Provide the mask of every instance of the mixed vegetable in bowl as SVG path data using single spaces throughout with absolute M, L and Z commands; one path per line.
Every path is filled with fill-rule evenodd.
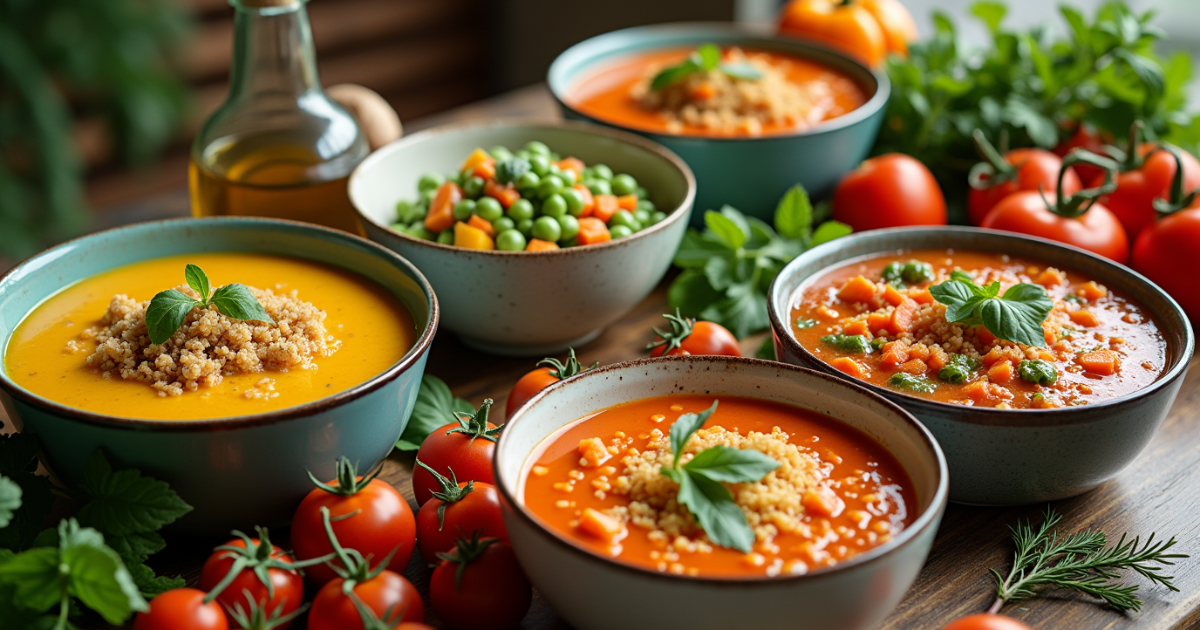
M 666 216 L 649 198 L 649 193 L 631 174 L 619 174 L 605 164 L 588 165 L 578 158 L 558 155 L 542 142 L 532 141 L 516 152 L 500 145 L 485 151 L 477 147 L 455 172 L 447 176 L 429 172 L 418 179 L 418 199 L 398 202 L 393 229 L 418 238 L 469 249 L 512 251 L 543 251 L 599 243 L 622 238 L 665 220 Z

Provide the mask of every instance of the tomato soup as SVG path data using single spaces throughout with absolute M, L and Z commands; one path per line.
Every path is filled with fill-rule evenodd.
M 666 436 L 680 414 L 701 412 L 713 405 L 714 396 L 676 395 L 640 400 L 612 407 L 579 419 L 548 437 L 530 457 L 523 490 L 523 502 L 550 531 L 593 553 L 660 572 L 696 576 L 771 576 L 800 574 L 846 560 L 886 542 L 915 521 L 913 485 L 900 464 L 872 438 L 830 417 L 784 404 L 752 398 L 720 395 L 718 408 L 686 444 L 680 462 L 690 461 L 704 446 L 717 444 L 760 451 L 781 464 L 756 483 L 726 484 L 755 536 L 748 552 L 715 544 L 677 499 L 679 484 L 661 474 L 659 462 L 671 462 Z
M 995 253 L 943 250 L 913 250 L 855 261 L 830 270 L 801 287 L 791 301 L 791 329 L 798 342 L 820 359 L 847 374 L 873 384 L 939 402 L 999 408 L 1040 409 L 1091 404 L 1130 394 L 1148 386 L 1162 375 L 1168 359 L 1167 343 L 1154 321 L 1139 304 L 1076 271 L 1051 267 L 1039 262 Z M 964 272 L 979 286 L 1000 282 L 1000 293 L 1021 282 L 1043 288 L 1052 308 L 1040 326 L 1044 345 L 1027 345 L 997 338 L 985 325 L 970 321 L 947 322 L 946 307 L 931 296 L 930 287 L 949 280 L 955 269 Z
M 209 419 L 263 413 L 307 403 L 347 390 L 376 376 L 400 360 L 414 344 L 418 334 L 412 316 L 388 290 L 363 276 L 320 263 L 281 256 L 232 253 L 203 253 L 149 260 L 106 272 L 68 286 L 32 310 L 14 332 L 5 352 L 5 371 L 20 386 L 39 396 L 77 409 L 116 417 L 167 420 Z M 227 368 L 216 385 L 204 385 L 172 394 L 137 380 L 122 377 L 116 369 L 103 371 L 87 364 L 98 345 L 94 334 L 117 294 L 127 295 L 131 304 L 149 300 L 160 291 L 184 284 L 184 266 L 191 262 L 206 271 L 214 288 L 235 282 L 306 301 L 324 313 L 325 340 L 334 351 L 314 359 L 302 369 L 245 373 Z

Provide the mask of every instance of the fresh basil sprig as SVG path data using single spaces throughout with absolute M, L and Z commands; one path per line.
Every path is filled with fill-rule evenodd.
M 210 283 L 207 276 L 199 266 L 189 263 L 185 268 L 186 283 L 202 297 L 199 301 L 176 289 L 165 290 L 155 295 L 146 312 L 145 320 L 151 343 L 164 344 L 181 326 L 192 309 L 197 306 L 214 306 L 220 313 L 235 319 L 258 321 L 273 323 L 274 321 L 244 284 L 237 283 L 225 285 L 210 293 Z
M 416 451 L 431 432 L 441 427 L 456 421 L 459 414 L 475 414 L 475 408 L 469 401 L 454 396 L 449 387 L 442 379 L 427 373 L 423 375 L 410 419 L 402 435 L 395 445 L 399 451 Z
M 710 408 L 697 414 L 682 414 L 670 427 L 669 440 L 674 456 L 672 465 L 661 467 L 661 473 L 679 484 L 678 502 L 689 509 L 713 543 L 749 553 L 756 536 L 747 523 L 744 512 L 735 503 L 731 492 L 722 484 L 756 482 L 780 466 L 779 462 L 761 452 L 751 449 L 738 449 L 722 445 L 715 446 L 699 452 L 687 463 L 680 465 L 679 461 L 689 439 L 717 409 L 718 400 Z
M 930 287 L 930 292 L 934 299 L 946 306 L 947 321 L 967 325 L 982 325 L 997 338 L 1030 346 L 1044 347 L 1046 343 L 1042 325 L 1053 308 L 1053 304 L 1043 287 L 1035 284 L 1022 283 L 1011 286 L 1001 295 L 999 282 L 995 281 L 987 286 L 978 286 L 965 271 L 955 270 L 949 280 Z
M 664 69 L 654 76 L 650 86 L 652 90 L 660 90 L 680 81 L 694 73 L 718 70 L 727 75 L 736 79 L 749 80 L 760 80 L 763 76 L 762 71 L 748 63 L 743 62 L 733 63 L 721 63 L 721 49 L 713 43 L 705 43 L 693 52 L 683 61 L 676 65 Z

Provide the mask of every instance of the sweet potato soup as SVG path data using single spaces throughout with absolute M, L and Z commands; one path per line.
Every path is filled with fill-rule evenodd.
M 1158 327 L 1139 304 L 1078 272 L 997 253 L 943 250 L 915 250 L 854 261 L 827 272 L 802 287 L 792 299 L 792 331 L 801 345 L 840 371 L 876 385 L 941 402 L 998 408 L 1043 409 L 1096 403 L 1142 390 L 1162 375 L 1169 357 L 1166 342 Z M 1032 338 L 1020 340 L 1021 328 L 1031 331 Z
M 598 68 L 574 86 L 567 96 L 568 104 L 581 112 L 602 121 L 642 131 L 690 136 L 735 137 L 796 133 L 859 108 L 870 96 L 846 74 L 814 61 L 772 51 L 729 48 L 722 50 L 723 65 L 712 70 L 694 72 L 663 86 L 658 74 L 682 62 L 695 52 L 689 49 L 674 48 L 629 55 Z
M 64 288 L 31 311 L 14 332 L 5 352 L 5 370 L 17 384 L 40 396 L 74 408 L 117 417 L 168 420 L 210 419 L 267 412 L 315 401 L 363 383 L 397 362 L 413 345 L 418 334 L 412 316 L 388 290 L 360 275 L 315 262 L 279 256 L 232 253 L 204 253 L 154 259 L 105 272 Z M 149 345 L 144 304 L 161 291 L 183 285 L 185 264 L 201 266 L 214 288 L 236 282 L 252 288 L 274 323 L 231 321 L 212 308 L 194 308 L 174 338 L 163 345 Z
M 720 395 L 718 408 L 686 442 L 677 464 L 683 469 L 704 459 L 705 452 L 718 449 L 751 450 L 774 468 L 755 482 L 721 484 L 745 517 L 746 551 L 716 544 L 691 511 L 678 502 L 680 485 L 661 471 L 674 460 L 668 436 L 673 423 L 684 414 L 700 413 L 714 404 L 714 396 L 674 395 L 640 400 L 609 408 L 575 421 L 544 440 L 528 461 L 523 492 L 525 505 L 554 533 L 596 554 L 657 571 L 692 576 L 770 576 L 799 574 L 838 563 L 884 543 L 915 520 L 913 486 L 900 464 L 872 438 L 832 418 L 793 406 L 752 398 Z

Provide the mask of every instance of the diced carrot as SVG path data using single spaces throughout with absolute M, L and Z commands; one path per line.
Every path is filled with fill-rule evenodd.
M 802 498 L 802 505 L 809 515 L 821 517 L 836 517 L 841 513 L 845 506 L 844 502 L 832 489 L 825 486 L 819 486 L 807 490 Z
M 931 353 L 928 347 L 921 345 L 916 346 L 908 346 L 908 351 L 910 358 L 925 360 L 927 360 Z
M 1086 328 L 1096 327 L 1100 325 L 1099 319 L 1093 312 L 1084 309 L 1083 309 L 1070 313 L 1070 319 L 1075 323 Z
M 978 405 L 988 405 L 993 406 L 998 403 L 1013 398 L 1012 393 L 1006 388 L 990 382 L 986 380 L 977 380 L 966 385 L 963 389 L 964 393 Z
M 890 322 L 890 316 L 880 313 L 870 313 L 867 318 L 867 324 L 869 329 L 872 333 L 876 333 L 882 330 L 886 331 Z
M 619 208 L 632 212 L 637 209 L 638 199 L 637 195 L 629 194 L 631 195 L 624 195 L 617 198 L 617 201 Z
M 1060 285 L 1066 280 L 1061 271 L 1051 267 L 1048 267 L 1039 274 L 1034 280 L 1035 283 L 1048 288 Z
M 994 347 L 980 359 L 985 366 L 990 366 L 1003 359 L 1007 358 L 1001 347 Z
M 1055 333 L 1047 329 L 1043 329 L 1045 342 L 1046 342 L 1047 346 L 1053 346 L 1057 341 L 1057 337 Z
M 898 342 L 889 342 L 882 347 L 881 361 L 883 365 L 890 368 L 894 368 L 909 360 L 909 355 L 905 346 Z
M 1007 384 L 1012 380 L 1013 374 L 1012 361 L 998 361 L 987 370 L 988 378 L 991 382 L 1001 384 Z
M 866 369 L 863 365 L 851 358 L 847 357 L 839 357 L 830 361 L 829 364 L 836 369 L 855 378 L 864 379 L 868 378 L 868 373 Z
M 583 177 L 584 163 L 579 159 L 572 157 L 567 157 L 555 163 L 561 170 L 566 171 L 570 170 L 574 172 L 577 179 L 581 179 Z
M 928 288 L 915 291 L 911 290 L 909 297 L 918 304 L 929 304 L 933 302 L 933 298 Z
M 916 375 L 924 374 L 928 369 L 927 363 L 919 359 L 912 359 L 898 366 L 898 371 L 906 373 Z
M 590 467 L 598 467 L 612 457 L 600 437 L 593 437 L 584 439 L 579 442 L 578 449 L 580 456 L 580 465 Z
M 581 245 L 586 245 L 604 242 L 611 240 L 611 235 L 607 227 L 601 219 L 593 216 L 579 219 L 579 231 L 576 237 L 576 242 Z
M 496 175 L 495 160 L 489 160 L 479 164 L 472 169 L 472 174 L 486 181 L 490 181 L 494 179 Z
M 913 317 L 915 316 L 918 306 L 913 300 L 908 300 L 893 309 L 889 325 L 888 330 L 894 334 L 900 334 L 908 331 L 911 329 Z
M 468 225 L 482 231 L 490 237 L 495 237 L 496 234 L 494 226 L 489 222 L 476 215 L 472 215 L 467 222 Z
M 557 250 L 561 248 L 556 243 L 539 239 L 533 238 L 528 241 L 525 251 L 548 251 Z
M 595 205 L 592 215 L 607 224 L 607 223 L 620 208 L 617 197 L 613 195 L 600 194 L 594 196 L 594 201 Z
M 516 201 L 520 199 L 520 194 L 513 184 L 499 184 L 494 180 L 490 180 L 486 182 L 484 189 L 484 194 L 495 199 L 506 209 L 512 206 Z
M 708 81 L 704 81 L 695 85 L 689 90 L 689 94 L 693 100 L 700 101 L 705 101 L 714 97 L 717 93 L 717 87 Z
M 494 240 L 485 232 L 477 228 L 462 222 L 458 222 L 454 224 L 455 246 L 472 249 L 483 250 L 494 250 Z
M 851 303 L 867 302 L 875 296 L 876 290 L 876 285 L 871 281 L 860 275 L 846 281 L 842 288 L 837 292 L 837 297 L 844 302 Z
M 480 165 L 489 162 L 494 162 L 494 160 L 487 152 L 480 148 L 476 148 L 467 158 L 460 167 L 459 171 L 466 170 L 473 170 Z
M 985 346 L 993 344 L 997 341 L 997 337 L 992 332 L 988 330 L 982 324 L 974 327 L 975 334 L 979 341 Z
M 1098 285 L 1095 281 L 1090 281 L 1077 287 L 1076 294 L 1090 301 L 1097 300 L 1107 296 L 1108 292 L 1106 288 L 1102 285 Z
M 452 227 L 454 223 L 453 208 L 463 197 L 463 191 L 458 185 L 452 182 L 445 182 L 437 190 L 430 204 L 430 208 L 423 223 L 427 229 L 436 234 Z
M 1051 362 L 1055 362 L 1057 358 L 1054 354 L 1046 351 L 1038 351 L 1038 358 L 1041 360 Z
M 595 209 L 595 201 L 592 192 L 586 185 L 581 183 L 573 185 L 573 188 L 580 193 L 583 199 L 583 209 L 578 218 L 592 216 Z
M 908 298 L 890 284 L 884 284 L 883 300 L 887 303 L 893 306 L 899 306 Z
M 1082 353 L 1078 360 L 1079 364 L 1087 371 L 1095 374 L 1104 375 L 1110 375 L 1115 374 L 1118 370 L 1118 355 L 1114 352 L 1110 350 L 1099 350 Z
M 579 529 L 585 533 L 606 543 L 613 543 L 625 530 L 624 525 L 614 517 L 589 507 L 584 509 L 579 519 Z
M 936 372 L 939 371 L 948 364 L 949 358 L 947 354 L 938 347 L 936 347 L 930 351 L 929 356 L 926 360 L 930 369 Z
M 867 324 L 865 320 L 855 320 L 848 323 L 843 326 L 843 334 L 850 335 L 863 335 L 868 333 Z

